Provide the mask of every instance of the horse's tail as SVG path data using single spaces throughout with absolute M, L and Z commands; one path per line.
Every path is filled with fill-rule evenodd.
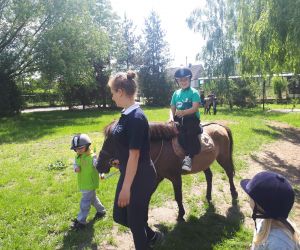
M 233 173 L 233 177 L 235 174 L 235 169 L 233 161 L 233 156 L 232 158 L 233 152 L 233 140 L 232 133 L 229 127 L 225 126 L 222 126 L 225 128 L 229 138 L 230 143 L 229 147 L 230 145 L 230 154 L 229 159 L 231 167 L 232 165 Z

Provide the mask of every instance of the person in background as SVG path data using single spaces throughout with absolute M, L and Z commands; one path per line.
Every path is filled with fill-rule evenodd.
M 250 205 L 253 211 L 252 213 L 252 217 L 255 223 L 255 230 L 251 250 L 300 250 L 299 239 L 299 233 L 296 228 L 296 227 L 288 218 L 290 212 L 294 204 L 295 194 L 293 189 L 287 179 L 281 175 L 270 171 L 264 171 L 257 174 L 251 179 L 245 179 L 241 181 L 241 186 L 250 198 Z

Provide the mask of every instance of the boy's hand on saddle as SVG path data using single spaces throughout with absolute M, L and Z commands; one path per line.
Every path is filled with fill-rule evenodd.
M 180 118 L 184 117 L 184 110 L 176 110 L 175 115 L 176 116 Z
M 80 172 L 80 167 L 75 167 L 74 171 L 77 173 Z

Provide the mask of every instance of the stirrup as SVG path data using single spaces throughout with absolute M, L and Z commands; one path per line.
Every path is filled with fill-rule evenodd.
M 192 159 L 188 156 L 186 156 L 183 161 L 182 170 L 189 171 L 193 170 L 192 169 Z

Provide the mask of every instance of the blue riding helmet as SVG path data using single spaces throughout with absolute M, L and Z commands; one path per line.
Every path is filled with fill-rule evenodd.
M 189 77 L 191 81 L 192 77 L 192 71 L 188 68 L 181 68 L 179 69 L 178 69 L 175 71 L 174 78 L 177 80 L 181 78 Z
M 241 186 L 244 190 L 265 212 L 261 217 L 262 218 L 287 219 L 290 211 L 294 203 L 295 195 L 294 191 L 292 187 L 286 178 L 281 175 L 274 172 L 268 171 L 264 171 L 257 174 L 251 179 L 245 179 L 240 182 Z M 257 218 L 256 214 L 253 215 Z

